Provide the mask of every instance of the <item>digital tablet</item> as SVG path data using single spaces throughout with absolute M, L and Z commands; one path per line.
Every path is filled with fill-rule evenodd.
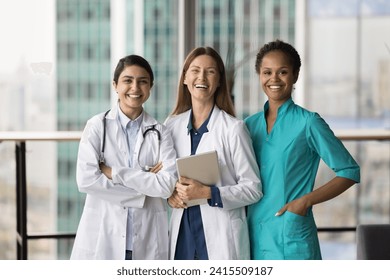
M 198 181 L 205 185 L 215 185 L 220 183 L 220 172 L 218 160 L 218 156 L 216 151 L 211 151 L 209 152 L 201 153 L 193 155 L 183 157 L 176 159 L 177 170 L 179 178 L 181 176 L 197 180 Z M 207 199 L 199 199 L 201 200 L 188 201 L 186 206 L 190 206 L 207 203 Z

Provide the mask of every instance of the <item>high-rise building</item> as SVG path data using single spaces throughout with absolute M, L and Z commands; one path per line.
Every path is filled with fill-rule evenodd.
M 146 110 L 160 121 L 164 121 L 173 107 L 176 94 L 177 84 L 179 76 L 178 63 L 179 56 L 178 55 L 179 38 L 178 34 L 179 24 L 179 0 L 164 0 L 160 1 L 144 0 L 142 8 L 140 10 L 139 0 L 127 0 L 127 10 L 129 14 L 141 13 L 141 22 L 135 22 L 133 17 L 128 16 L 126 22 L 127 31 L 126 44 L 126 51 L 129 53 L 140 51 L 145 58 L 150 62 L 155 76 L 155 84 L 152 90 L 152 93 L 145 105 Z M 141 36 L 136 36 L 138 28 L 141 28 Z
M 56 0 L 56 6 L 57 80 L 57 129 L 61 131 L 82 130 L 88 118 L 110 107 L 111 80 L 110 61 L 110 0 L 87 0 L 83 1 L 73 0 Z M 75 167 L 78 143 L 72 142 L 58 143 L 58 217 L 57 226 L 59 232 L 73 232 L 77 227 L 85 197 L 78 192 L 75 177 Z M 58 247 L 58 258 L 68 258 L 73 241 L 61 240 Z

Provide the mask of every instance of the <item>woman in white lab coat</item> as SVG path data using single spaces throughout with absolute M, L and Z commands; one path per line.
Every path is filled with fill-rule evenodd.
M 149 97 L 154 78 L 152 70 L 148 62 L 140 56 L 130 55 L 119 60 L 114 74 L 113 85 L 118 95 L 118 102 L 107 114 L 101 113 L 91 118 L 87 123 L 80 141 L 77 164 L 77 182 L 79 191 L 87 194 L 84 208 L 74 243 L 71 259 L 168 259 L 168 209 L 166 200 L 173 192 L 176 181 L 175 161 L 176 155 L 170 134 L 164 125 L 160 124 L 143 110 L 143 104 Z M 149 166 L 149 172 L 145 169 Z
M 187 56 L 180 79 L 176 107 L 165 123 L 171 132 L 178 157 L 201 153 L 213 150 L 217 151 L 221 174 L 221 185 L 207 186 L 189 178 L 179 178 L 174 194 L 169 198 L 168 202 L 173 209 L 170 222 L 170 259 L 211 259 L 215 260 L 230 259 L 250 259 L 250 251 L 248 229 L 246 219 L 245 206 L 257 202 L 262 196 L 260 181 L 258 177 L 259 171 L 255 158 L 250 137 L 244 123 L 234 117 L 234 108 L 227 87 L 224 64 L 218 53 L 210 47 L 201 47 L 195 49 Z M 208 203 L 187 208 L 186 202 L 190 200 L 206 198 Z

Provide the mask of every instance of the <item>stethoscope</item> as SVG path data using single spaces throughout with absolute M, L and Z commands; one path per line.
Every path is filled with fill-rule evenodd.
M 146 127 L 146 129 L 143 133 L 143 137 L 138 154 L 137 160 L 143 171 L 149 172 L 158 162 L 159 159 L 161 135 L 160 131 L 156 128 L 156 124 Z M 103 124 L 102 146 L 101 151 L 99 158 L 99 163 L 105 163 L 104 153 L 105 149 L 106 131 L 106 117 L 110 110 L 108 110 L 104 115 L 102 120 Z M 144 144 L 146 143 L 145 139 L 151 138 L 152 136 L 156 141 L 149 140 L 149 144 Z M 152 157 L 154 154 L 158 156 L 154 161 Z M 154 148 L 155 149 L 154 153 L 151 152 Z

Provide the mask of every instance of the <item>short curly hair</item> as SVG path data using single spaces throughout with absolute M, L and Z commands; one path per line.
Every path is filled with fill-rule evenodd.
M 288 57 L 293 67 L 293 72 L 298 74 L 301 66 L 301 61 L 300 56 L 294 47 L 291 45 L 282 41 L 278 39 L 276 40 L 268 43 L 263 46 L 259 51 L 256 56 L 256 60 L 255 67 L 256 73 L 259 74 L 260 73 L 260 69 L 262 62 L 264 56 L 270 52 L 275 51 L 280 51 L 286 54 Z

